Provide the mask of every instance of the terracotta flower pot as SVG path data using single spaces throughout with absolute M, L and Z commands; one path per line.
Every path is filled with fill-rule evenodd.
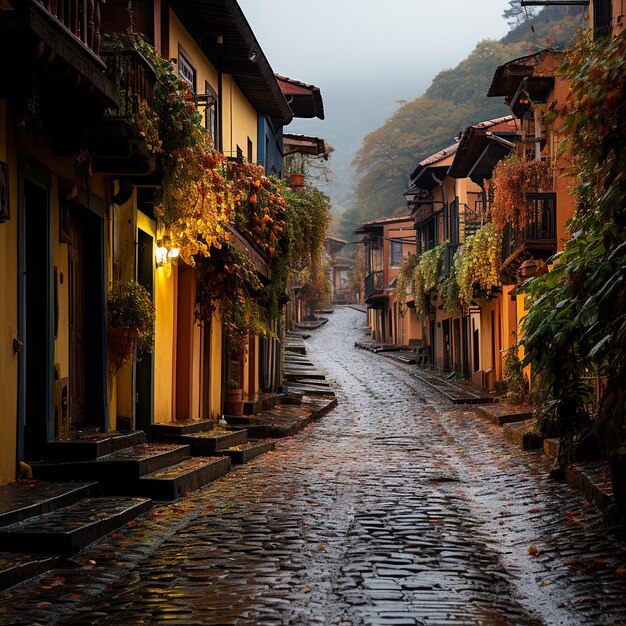
M 227 389 L 225 393 L 225 397 L 224 410 L 225 414 L 235 416 L 242 416 L 244 403 L 243 400 L 243 389 Z
M 115 375 L 124 365 L 128 360 L 132 353 L 135 341 L 139 336 L 138 331 L 134 329 L 122 328 L 109 328 L 107 334 L 107 348 L 109 364 L 109 370 L 111 375 Z
M 305 179 L 304 174 L 298 173 L 294 173 L 289 176 L 288 183 L 289 187 L 301 187 L 305 186 Z

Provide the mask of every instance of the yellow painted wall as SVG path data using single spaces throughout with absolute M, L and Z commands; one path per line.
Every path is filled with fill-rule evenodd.
M 257 159 L 257 142 L 258 114 L 242 93 L 235 81 L 230 75 L 223 75 L 222 84 L 222 133 L 223 151 L 226 156 L 237 156 L 237 145 L 241 148 L 245 158 L 247 154 L 247 140 L 249 137 L 253 144 L 253 163 Z
M 220 96 L 222 109 L 221 132 L 223 147 L 223 151 L 226 156 L 237 156 L 237 145 L 242 149 L 245 158 L 247 154 L 247 143 L 248 137 L 252 142 L 253 162 L 257 159 L 257 142 L 258 114 L 242 93 L 232 76 L 223 73 L 222 80 L 222 92 Z M 170 10 L 170 27 L 169 44 L 171 57 L 178 57 L 180 44 L 196 69 L 198 93 L 204 93 L 206 80 L 216 91 L 218 90 L 217 71 L 204 55 L 189 33 L 185 29 L 174 13 Z
M 196 71 L 196 85 L 197 93 L 205 93 L 205 81 L 207 81 L 216 92 L 218 88 L 218 74 L 216 70 L 206 57 L 199 46 L 195 42 L 191 36 L 186 30 L 174 13 L 170 9 L 170 25 L 169 42 L 170 58 L 177 58 L 179 54 L 179 45 L 183 48 L 184 52 Z
M 12 135 L 9 131 L 14 125 L 7 112 L 6 101 L 0 99 L 0 161 L 8 162 L 9 172 L 9 197 L 11 220 L 0 224 L 0 358 L 0 379 L 3 391 L 0 395 L 0 484 L 15 479 L 16 455 L 17 413 L 18 358 L 14 353 L 12 343 L 18 332 L 17 289 L 17 168 Z
M 216 419 L 221 413 L 222 389 L 222 355 L 223 343 L 222 320 L 221 312 L 218 305 L 211 324 L 210 353 L 210 368 L 211 374 L 210 379 L 210 404 L 211 416 Z
M 118 246 L 117 257 L 119 261 L 120 277 L 122 281 L 134 280 L 136 278 L 135 257 L 136 227 L 135 192 L 129 200 L 118 208 L 118 218 L 119 231 L 117 235 L 117 242 Z M 133 366 L 132 359 L 115 375 L 116 395 L 116 411 L 110 410 L 111 428 L 116 426 L 117 416 L 126 417 L 132 417 L 134 409 L 133 386 Z
M 156 313 L 155 336 L 154 373 L 155 378 L 154 419 L 156 423 L 169 421 L 173 420 L 172 411 L 173 381 L 173 359 L 175 308 L 176 268 L 166 267 L 160 267 L 155 269 L 155 301 Z

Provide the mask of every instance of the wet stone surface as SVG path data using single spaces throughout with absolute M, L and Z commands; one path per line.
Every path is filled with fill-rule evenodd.
M 160 507 L 77 557 L 74 563 L 0 595 L 0 624 L 325 624 L 349 625 L 520 624 L 626 624 L 626 555 L 624 544 L 608 533 L 598 512 L 570 487 L 547 479 L 548 460 L 539 453 L 521 452 L 505 441 L 498 426 L 475 415 L 471 407 L 455 406 L 411 376 L 407 367 L 354 347 L 354 340 L 362 337 L 363 313 L 343 307 L 306 342 L 309 355 L 338 387 L 339 407 L 294 437 L 277 443 L 276 451 L 235 470 L 224 479 L 174 504 Z

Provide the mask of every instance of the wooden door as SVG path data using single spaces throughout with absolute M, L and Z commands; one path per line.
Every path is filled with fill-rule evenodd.
M 85 224 L 76 211 L 71 209 L 69 219 L 68 266 L 69 321 L 69 413 L 72 426 L 80 426 L 86 423 L 86 352 L 85 309 Z

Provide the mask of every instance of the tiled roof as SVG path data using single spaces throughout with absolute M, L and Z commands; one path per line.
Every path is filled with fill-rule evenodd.
M 275 74 L 276 79 L 281 90 L 293 112 L 295 117 L 306 118 L 318 117 L 320 119 L 324 119 L 324 112 L 323 103 L 319 87 L 296 80 L 279 74 Z

